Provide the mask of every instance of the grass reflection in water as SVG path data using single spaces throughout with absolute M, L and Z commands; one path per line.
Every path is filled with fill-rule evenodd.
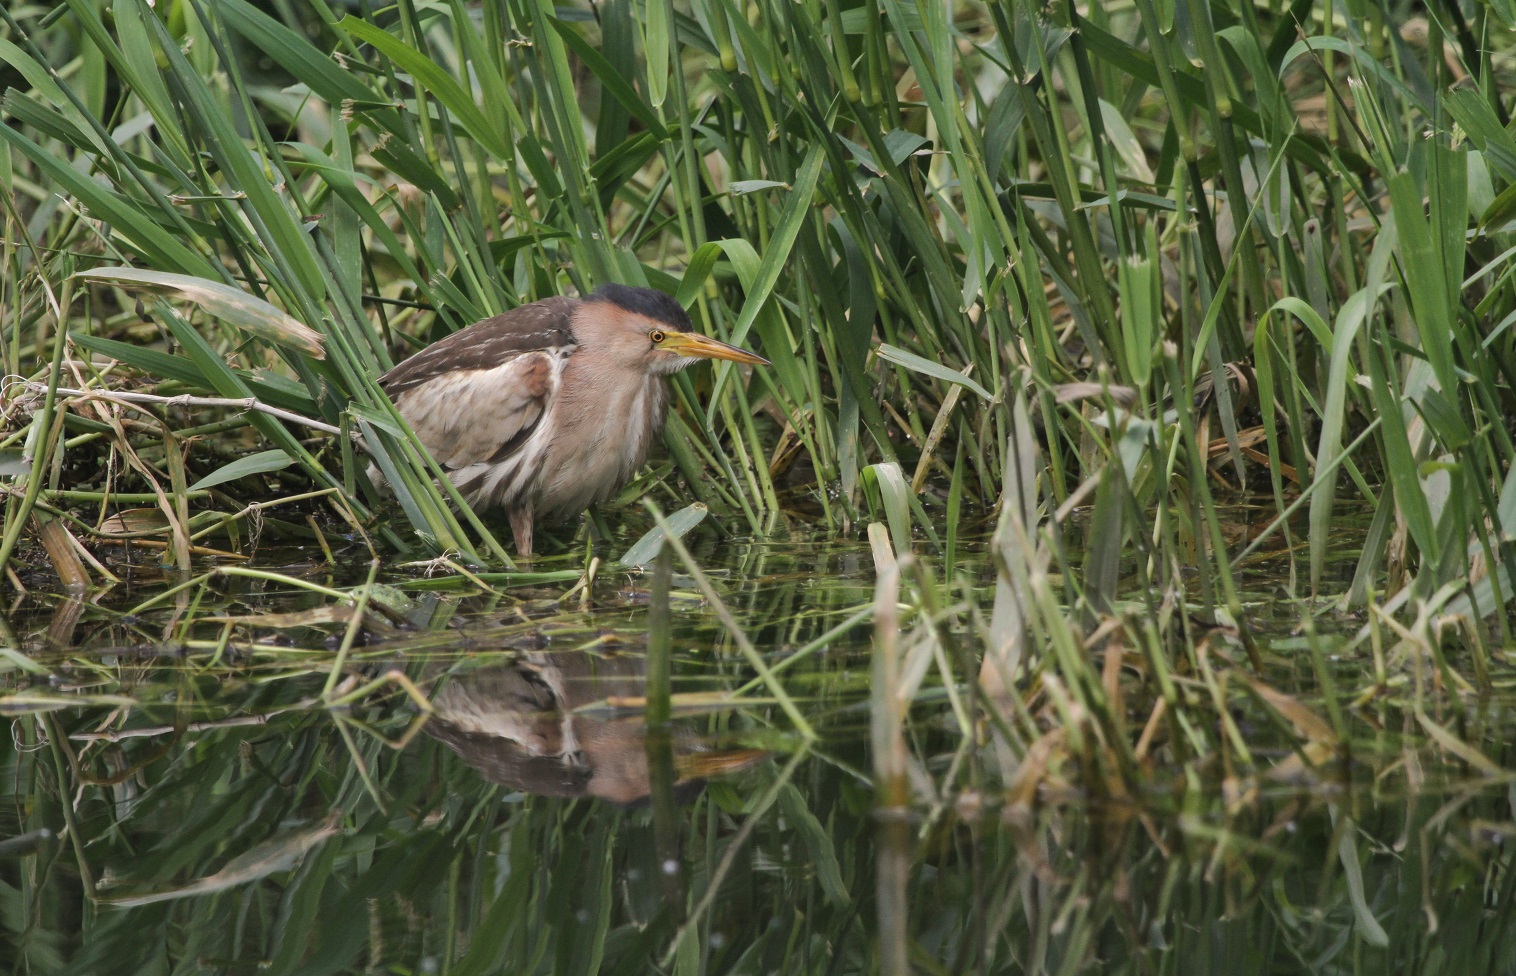
M 332 683 L 333 647 L 348 635 L 355 601 L 228 581 L 199 590 L 192 613 L 168 602 L 127 618 L 105 606 L 64 607 L 51 617 L 22 612 L 2 703 L 14 731 L 2 757 L 9 801 L 0 816 L 3 940 L 16 972 L 858 973 L 903 965 L 920 972 L 1048 973 L 1506 972 L 1516 951 L 1507 921 L 1511 899 L 1507 679 L 1486 699 L 1444 696 L 1435 662 L 1404 656 L 1388 686 L 1365 698 L 1352 634 L 1280 635 L 1262 647 L 1263 673 L 1227 631 L 1205 632 L 1176 667 L 1170 705 L 1147 656 L 1122 641 L 1085 640 L 1082 671 L 1052 655 L 1018 676 L 1002 708 L 974 677 L 975 603 L 995 577 L 982 557 L 931 593 L 908 559 L 876 593 L 866 557 L 840 546 L 782 560 L 753 545 L 730 573 L 707 578 L 817 732 L 813 743 L 797 733 L 688 576 L 676 576 L 671 597 L 671 734 L 645 732 L 646 581 L 605 573 L 589 589 L 543 583 L 493 607 L 450 584 L 440 592 L 327 582 L 375 603 Z M 887 653 L 869 624 L 894 614 L 894 676 L 869 675 Z M 880 810 L 872 783 L 898 759 L 901 805 Z M 901 704 L 897 729 L 879 726 L 883 679 Z M 1283 612 L 1261 593 L 1247 604 L 1260 621 Z M 78 645 L 49 654 L 42 642 L 63 631 Z M 829 578 L 794 571 L 805 560 L 837 571 Z M 666 750 L 672 777 L 657 783 L 658 749 Z M 177 632 L 172 646 L 141 638 Z

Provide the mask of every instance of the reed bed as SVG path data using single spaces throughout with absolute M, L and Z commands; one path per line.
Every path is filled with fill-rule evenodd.
M 508 561 L 486 527 L 454 503 L 372 379 L 417 345 L 520 302 L 621 280 L 669 289 L 713 335 L 760 344 L 776 365 L 744 377 L 724 366 L 680 380 L 667 457 L 626 494 L 705 503 L 733 531 L 762 534 L 791 519 L 845 531 L 868 519 L 871 463 L 901 464 L 922 530 L 942 553 L 964 513 L 989 515 L 1017 458 L 1009 436 L 1011 397 L 1022 389 L 1037 420 L 1049 503 L 1104 499 L 1102 526 L 1145 552 L 1155 590 L 1182 585 L 1173 567 L 1197 565 L 1207 604 L 1227 605 L 1238 551 L 1221 538 L 1216 499 L 1271 492 L 1286 543 L 1301 550 L 1302 589 L 1316 594 L 1336 505 L 1369 505 L 1376 514 L 1349 598 L 1466 599 L 1493 610 L 1507 595 L 1512 339 L 1510 196 L 1516 161 L 1502 85 L 1511 72 L 1499 6 L 1447 6 L 1410 21 L 1376 7 L 1149 5 L 1122 8 L 727 3 L 415 8 L 409 1 L 365 18 L 321 6 L 290 22 L 241 0 L 178 4 L 169 16 L 135 0 L 105 11 L 75 0 L 53 10 L 6 11 L 4 289 L 6 522 L 0 557 L 9 572 L 20 541 L 50 538 L 57 572 L 98 580 L 101 570 L 67 554 L 129 532 L 152 533 L 182 567 L 207 538 L 236 549 L 250 510 L 278 537 L 361 536 L 377 551 L 455 551 L 473 563 Z M 369 455 L 395 489 L 388 499 L 368 485 Z M 119 507 L 151 499 L 131 527 L 111 522 Z
M 1493 971 L 1511 959 L 1508 693 L 1512 577 L 1516 167 L 1508 6 L 1192 2 L 1072 5 L 627 0 L 559 7 L 522 0 L 271 12 L 247 1 L 67 3 L 3 10 L 0 470 L 6 493 L 0 564 L 16 592 L 97 596 L 6 636 L 4 708 L 19 730 L 0 770 L 38 800 L 14 826 L 66 823 L 68 851 L 33 837 L 50 867 L 0 890 L 0 918 L 34 970 L 58 970 L 78 886 L 91 947 L 67 962 L 83 973 L 104 959 L 247 961 L 276 972 L 403 971 L 952 972 L 1360 972 L 1411 959 L 1430 972 Z M 774 367 L 682 374 L 661 460 L 526 574 L 446 487 L 373 380 L 412 349 L 503 308 L 614 280 L 672 292 L 708 334 L 761 348 Z M 442 679 L 541 638 L 598 647 L 603 613 L 632 614 L 646 597 L 649 719 L 659 736 L 715 688 L 724 710 L 706 724 L 776 758 L 678 812 L 667 754 L 648 811 L 605 815 L 496 795 L 420 739 Z M 866 581 L 812 587 L 818 568 L 716 555 L 710 538 L 850 540 Z M 173 578 L 121 607 L 97 597 L 147 551 Z M 238 708 L 279 730 L 265 736 L 196 709 L 212 683 L 255 689 Z M 460 607 L 503 617 L 437 672 Z M 326 570 L 279 572 L 246 557 L 292 543 Z M 109 656 L 70 652 L 83 619 L 125 636 Z M 240 586 L 300 591 L 272 611 Z M 695 628 L 709 659 L 680 656 L 679 628 Z M 318 905 L 365 925 L 316 926 Z

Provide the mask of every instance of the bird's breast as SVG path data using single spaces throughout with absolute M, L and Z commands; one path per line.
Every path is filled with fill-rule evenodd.
M 604 500 L 626 484 L 647 459 L 662 429 L 668 391 L 661 376 L 638 374 L 623 376 L 590 375 L 577 382 L 573 357 L 566 366 L 563 392 L 557 405 L 556 430 L 543 460 L 537 505 L 539 511 L 575 514 L 595 502 Z

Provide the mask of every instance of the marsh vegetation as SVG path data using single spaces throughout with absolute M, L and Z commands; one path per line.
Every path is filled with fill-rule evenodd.
M 842 0 L 347 5 L 69 0 L 1 9 L 0 482 L 5 491 L 0 705 L 13 734 L 0 749 L 0 958 L 15 972 L 1056 972 L 1511 972 L 1512 615 L 1516 458 L 1516 141 L 1510 122 L 1516 13 L 1505 3 L 853 3 Z M 706 334 L 760 350 L 773 367 L 702 366 L 677 376 L 663 450 L 614 501 L 546 534 L 533 561 L 514 563 L 494 520 L 460 507 L 375 381 L 415 349 L 500 310 L 613 281 L 672 293 Z

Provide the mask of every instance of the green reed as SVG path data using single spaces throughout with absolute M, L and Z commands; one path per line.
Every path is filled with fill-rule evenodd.
M 1335 514 L 1347 504 L 1376 512 L 1351 601 L 1407 587 L 1422 600 L 1464 580 L 1498 604 L 1511 589 L 1513 298 L 1511 220 L 1516 157 L 1501 86 L 1508 53 L 1498 5 L 1426 23 L 1424 41 L 1406 42 L 1389 10 L 1146 3 L 1119 10 L 997 2 L 984 7 L 697 1 L 691 6 L 623 0 L 572 9 L 519 0 L 475 14 L 460 1 L 341 16 L 322 4 L 290 23 L 242 0 L 177 3 L 171 15 L 134 0 L 110 8 L 74 0 L 57 9 L 6 12 L 1 53 L 14 72 L 0 108 L 7 207 L 4 370 L 50 387 L 120 390 L 135 376 L 153 393 L 257 401 L 287 414 L 243 413 L 254 436 L 225 444 L 178 434 L 228 417 L 146 403 L 140 424 L 113 427 L 97 402 L 48 392 L 44 410 L 7 412 L 1 450 L 20 452 L 0 555 L 9 560 L 24 525 L 58 518 L 74 472 L 110 459 L 127 493 L 160 497 L 167 551 L 183 566 L 190 554 L 188 487 L 212 478 L 220 517 L 272 496 L 322 491 L 323 520 L 382 549 L 458 550 L 468 562 L 508 561 L 483 524 L 459 506 L 372 380 L 411 348 L 518 303 L 619 279 L 675 292 L 705 331 L 758 345 L 775 365 L 745 375 L 725 365 L 679 377 L 666 466 L 638 486 L 708 506 L 726 524 L 761 534 L 795 511 L 834 529 L 856 525 L 878 500 L 879 473 L 899 464 L 913 519 L 939 552 L 964 513 L 989 513 L 1013 467 L 1010 401 L 1025 389 L 1055 503 L 1093 501 L 1102 535 L 1135 548 L 1145 580 L 1236 612 L 1235 547 L 1216 514 L 1218 501 L 1252 489 L 1270 493 L 1283 536 L 1308 548 L 1303 583 L 1319 594 Z M 1083 565 L 1092 605 L 1106 606 L 1122 565 L 1094 550 Z M 391 503 L 368 485 L 370 458 L 395 491 Z M 1093 384 L 1113 394 L 1066 399 L 1069 384 Z M 325 530 L 291 521 L 274 528 L 308 538 Z M 1181 564 L 1206 567 L 1194 582 L 1175 575 Z M 185 291 L 176 274 L 223 291 Z

